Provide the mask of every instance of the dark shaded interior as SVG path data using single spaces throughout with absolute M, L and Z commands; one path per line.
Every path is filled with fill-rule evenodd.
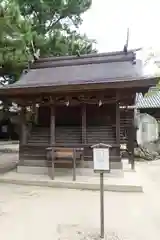
M 56 126 L 81 126 L 81 110 L 80 106 L 58 106 L 57 108 L 56 106 L 55 115 L 55 122 Z

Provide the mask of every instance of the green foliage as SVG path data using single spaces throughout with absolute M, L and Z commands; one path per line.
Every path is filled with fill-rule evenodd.
M 0 36 L 0 75 L 5 79 L 11 79 L 11 83 L 13 80 L 17 80 L 21 72 L 24 67 L 32 57 L 29 44 L 30 44 L 30 39 L 26 39 L 29 34 L 31 35 L 31 30 L 29 22 L 25 21 L 22 17 L 19 10 L 18 5 L 16 5 L 13 1 L 9 1 L 4 3 L 4 4 L 0 6 L 0 29 L 2 30 Z
M 81 54 L 95 52 L 93 45 L 94 41 L 88 39 L 86 35 L 80 35 L 77 30 L 82 21 L 81 16 L 91 5 L 92 0 L 4 0 L 0 5 L 0 68 L 0 74 L 3 78 L 5 84 L 6 80 L 10 83 L 17 80 L 23 69 L 27 67 L 29 62 L 34 61 L 34 56 L 40 49 L 40 56 L 44 57 L 65 55 L 74 55 L 78 52 Z
M 24 0 L 17 0 L 20 7 L 20 8 L 22 15 L 27 17 L 31 19 L 34 26 L 34 28 L 38 33 L 42 33 L 45 34 L 46 32 L 54 30 L 56 24 L 56 28 L 59 24 L 59 26 L 63 25 L 63 23 L 68 21 L 69 19 L 73 24 L 78 26 L 81 22 L 81 20 L 80 15 L 86 11 L 87 10 L 88 10 L 91 5 L 92 1 L 90 0 Z

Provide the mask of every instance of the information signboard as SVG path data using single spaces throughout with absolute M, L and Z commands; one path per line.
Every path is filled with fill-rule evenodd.
M 106 172 L 107 170 L 107 173 L 110 169 L 109 158 L 109 148 L 94 148 L 93 151 L 93 155 L 94 167 L 94 171 L 102 171 Z
M 109 152 L 109 148 L 113 146 L 102 143 L 99 143 L 92 146 L 93 150 L 93 154 L 94 170 L 95 172 L 99 172 L 100 174 L 100 235 L 101 239 L 104 239 L 104 181 L 103 176 L 105 172 L 110 172 Z

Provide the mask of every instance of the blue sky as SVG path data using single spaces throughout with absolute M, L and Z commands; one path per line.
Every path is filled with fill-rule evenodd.
M 96 39 L 98 43 L 97 47 L 100 52 L 113 51 L 118 50 L 122 50 L 126 40 L 127 27 L 131 28 L 130 29 L 130 33 L 129 48 L 136 48 L 143 47 L 145 48 L 152 47 L 155 49 L 160 49 L 160 32 L 159 28 L 160 20 L 160 0 L 92 0 L 93 2 L 91 9 L 86 12 L 83 16 L 83 23 L 79 32 L 86 33 L 88 37 Z

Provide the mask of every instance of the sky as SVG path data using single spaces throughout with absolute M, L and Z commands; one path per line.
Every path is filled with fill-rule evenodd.
M 86 33 L 89 38 L 97 39 L 97 48 L 99 52 L 106 52 L 110 51 L 123 50 L 123 47 L 126 41 L 127 30 L 128 26 L 130 30 L 129 45 L 129 49 L 138 48 L 140 47 L 147 48 L 151 47 L 155 49 L 160 49 L 160 32 L 159 28 L 160 20 L 160 0 L 93 0 L 92 6 L 83 16 L 83 23 L 80 29 L 80 33 Z

